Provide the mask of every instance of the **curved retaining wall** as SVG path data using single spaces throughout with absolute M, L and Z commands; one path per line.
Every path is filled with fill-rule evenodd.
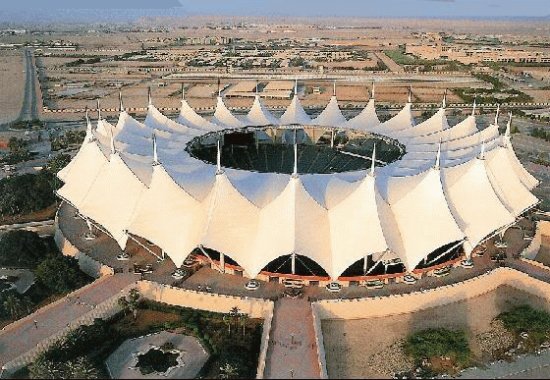
M 540 221 L 536 223 L 535 233 L 533 238 L 529 245 L 521 252 L 520 256 L 526 259 L 533 260 L 537 255 L 540 249 L 542 242 L 542 229 L 549 229 L 550 225 L 550 222 Z
M 312 305 L 321 319 L 358 319 L 378 317 L 416 312 L 420 310 L 441 306 L 471 298 L 490 292 L 503 285 L 507 285 L 541 298 L 550 302 L 550 284 L 536 279 L 522 272 L 509 268 L 498 268 L 480 276 L 458 283 L 424 291 L 405 294 L 399 294 L 383 297 L 362 298 L 345 300 L 324 300 L 316 302 Z
M 98 278 L 105 275 L 114 275 L 114 269 L 103 264 L 89 256 L 84 252 L 80 251 L 75 245 L 66 238 L 59 226 L 57 214 L 56 214 L 54 226 L 55 231 L 54 236 L 54 240 L 63 255 L 73 257 L 77 259 L 81 270 L 85 273 L 94 278 Z

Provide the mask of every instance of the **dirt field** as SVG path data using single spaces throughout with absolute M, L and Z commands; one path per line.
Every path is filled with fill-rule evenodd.
M 326 355 L 328 375 L 332 378 L 378 378 L 382 376 L 380 361 L 372 360 L 373 356 L 390 347 L 397 341 L 405 338 L 409 333 L 427 328 L 442 327 L 467 330 L 472 350 L 475 356 L 480 356 L 480 348 L 474 336 L 489 330 L 490 324 L 494 317 L 513 306 L 527 303 L 534 307 L 550 310 L 550 306 L 542 300 L 510 287 L 505 286 L 487 294 L 461 302 L 434 308 L 410 314 L 378 318 L 355 320 L 323 320 L 322 325 Z M 389 349 L 388 356 L 397 355 Z
M 23 56 L 21 51 L 8 51 L 2 50 L 0 53 L 0 88 L 3 88 L 0 92 L 0 124 L 12 121 L 17 118 L 22 106 L 25 81 L 24 64 Z

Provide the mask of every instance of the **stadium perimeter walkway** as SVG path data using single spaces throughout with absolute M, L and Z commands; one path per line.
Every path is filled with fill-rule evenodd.
M 94 309 L 99 304 L 114 296 L 127 286 L 136 281 L 136 276 L 132 274 L 121 274 L 113 276 L 107 276 L 95 281 L 89 285 L 74 292 L 55 304 L 40 309 L 23 320 L 7 326 L 0 333 L 0 366 L 31 350 L 41 342 L 65 328 L 70 323 Z
M 274 316 L 271 335 L 267 354 L 264 378 L 284 379 L 297 378 L 320 378 L 320 370 L 318 362 L 311 306 L 307 300 L 299 299 L 282 298 L 275 303 Z

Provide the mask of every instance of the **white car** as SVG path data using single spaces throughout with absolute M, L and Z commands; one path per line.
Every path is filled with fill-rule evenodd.
M 403 282 L 410 285 L 415 284 L 417 282 L 417 278 L 409 274 L 408 274 L 403 277 Z
M 245 285 L 245 289 L 251 291 L 253 291 L 259 289 L 260 285 L 259 281 L 252 279 L 253 280 L 249 280 Z
M 451 268 L 447 266 L 448 267 L 444 267 L 434 270 L 433 275 L 435 277 L 444 277 L 450 274 L 450 272 Z
M 384 286 L 384 282 L 380 280 L 371 280 L 365 282 L 364 285 L 367 289 L 382 289 Z
M 343 286 L 336 282 L 332 282 L 326 285 L 327 292 L 328 291 L 332 293 L 336 293 L 341 291 L 342 287 Z
M 474 264 L 472 260 L 468 259 L 467 259 L 460 261 L 460 265 L 464 268 L 468 268 L 466 269 L 473 268 Z
M 187 268 L 191 268 L 195 266 L 198 262 L 194 257 L 188 257 L 183 263 L 183 267 Z
M 177 270 L 173 272 L 171 276 L 175 279 L 178 280 L 182 279 L 185 275 L 187 273 L 181 269 L 175 269 Z
M 127 253 L 123 252 L 119 254 L 116 257 L 117 260 L 122 261 L 126 261 L 130 259 L 130 257 Z
M 494 244 L 496 248 L 507 248 L 508 244 L 503 240 L 498 240 L 500 241 L 496 241 L 495 244 Z
M 301 280 L 289 279 L 285 279 L 284 281 L 283 279 L 283 284 L 286 288 L 301 289 L 305 286 Z

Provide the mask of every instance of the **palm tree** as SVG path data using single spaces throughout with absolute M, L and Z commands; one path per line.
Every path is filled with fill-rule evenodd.
M 245 337 L 246 333 L 246 323 L 248 319 L 248 314 L 244 313 L 240 313 L 239 318 L 240 323 L 242 327 L 243 334 L 243 338 Z
M 15 320 L 21 317 L 24 312 L 24 306 L 20 298 L 15 295 L 13 292 L 4 297 L 3 306 L 8 312 L 11 318 L 11 319 Z
M 236 307 L 231 308 L 229 314 L 229 323 L 235 322 L 235 325 L 238 321 L 240 316 L 240 310 L 239 308 L 235 306 Z
M 67 362 L 65 366 L 64 371 L 68 378 L 81 379 L 96 379 L 100 378 L 100 374 L 97 368 L 88 360 L 84 357 L 80 357 L 78 358 Z
M 239 376 L 237 368 L 229 363 L 225 363 L 221 368 L 220 366 L 220 373 L 219 378 L 222 379 L 229 379 L 236 378 Z
M 224 315 L 222 319 L 223 319 L 224 323 L 226 323 L 228 327 L 228 334 L 231 335 L 231 325 L 232 321 L 230 315 L 226 315 L 228 314 Z
M 117 302 L 119 307 L 123 310 L 125 316 L 128 310 L 129 306 L 127 299 L 123 296 L 124 297 L 120 297 Z

